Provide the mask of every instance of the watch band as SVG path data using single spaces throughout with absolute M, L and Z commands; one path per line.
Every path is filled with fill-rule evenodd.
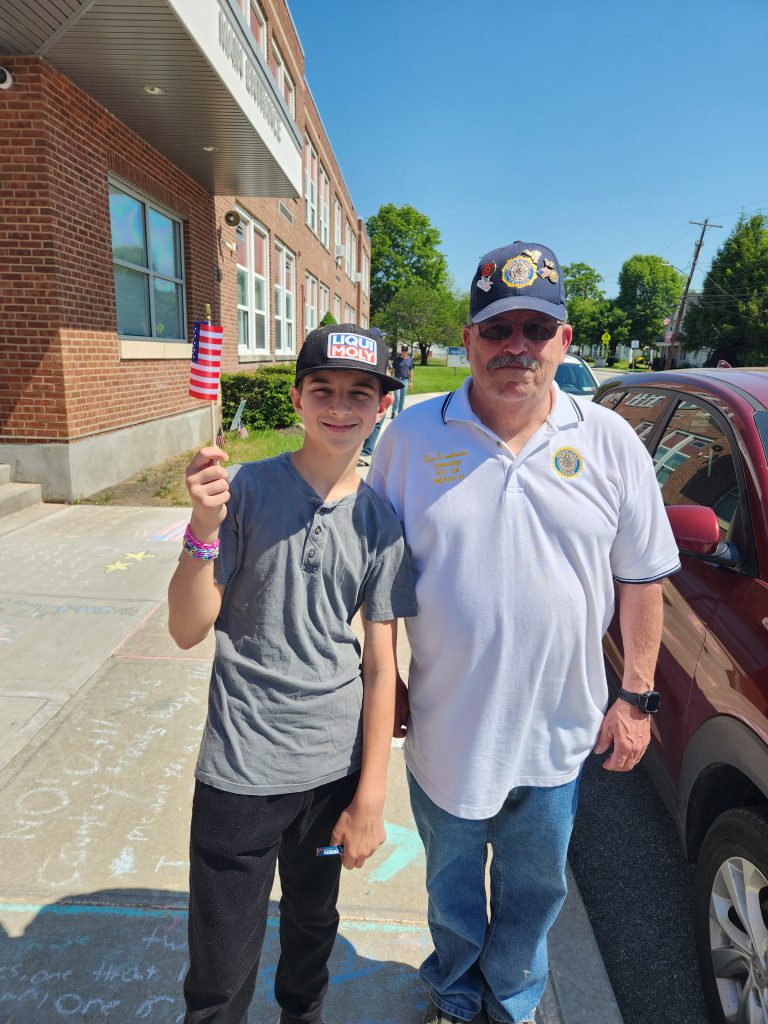
M 622 688 L 619 694 L 620 698 L 625 701 L 638 708 L 645 713 L 652 714 L 656 713 L 659 709 L 660 703 L 660 695 L 657 691 L 650 690 L 643 693 L 638 693 Z

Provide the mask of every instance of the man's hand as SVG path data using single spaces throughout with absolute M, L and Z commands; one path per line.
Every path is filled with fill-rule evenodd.
M 613 751 L 603 764 L 603 768 L 613 771 L 626 772 L 632 770 L 642 757 L 650 741 L 650 716 L 627 702 L 619 698 L 608 710 L 604 718 L 597 743 L 594 749 L 595 754 L 604 754 L 613 743 Z
M 217 530 L 226 515 L 226 503 L 229 499 L 229 481 L 226 469 L 220 464 L 228 459 L 227 453 L 215 445 L 200 449 L 186 468 L 186 485 L 193 505 L 192 530 L 199 539 L 205 539 L 203 535 Z
M 393 733 L 393 737 L 398 739 L 402 738 L 406 735 L 408 722 L 410 714 L 408 692 L 407 686 L 398 673 L 396 681 L 395 704 L 395 715 Z
M 343 844 L 342 864 L 346 869 L 361 868 L 367 858 L 371 856 L 386 839 L 383 818 L 383 805 L 367 805 L 360 803 L 355 799 L 341 814 L 332 832 L 330 841 L 331 845 Z

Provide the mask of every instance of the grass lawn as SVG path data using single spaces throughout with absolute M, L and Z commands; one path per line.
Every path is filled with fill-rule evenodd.
M 185 468 L 197 450 L 192 449 L 143 471 L 124 481 L 82 500 L 82 503 L 108 505 L 190 506 L 189 499 L 185 484 Z M 303 432 L 299 427 L 282 430 L 253 431 L 246 439 L 240 439 L 232 434 L 227 434 L 224 448 L 230 457 L 230 464 L 254 461 L 297 449 L 302 445 Z
M 464 368 L 449 368 L 436 362 L 431 362 L 429 366 L 423 367 L 415 364 L 414 371 L 414 386 L 409 386 L 408 393 L 413 394 L 438 393 L 451 391 L 457 389 L 469 375 L 469 370 Z

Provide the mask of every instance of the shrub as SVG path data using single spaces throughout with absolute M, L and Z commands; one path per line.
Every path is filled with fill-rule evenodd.
M 338 321 L 334 318 L 330 312 L 328 311 L 319 322 L 318 327 L 330 326 L 337 325 Z
M 252 373 L 221 374 L 222 400 L 222 415 L 224 428 L 228 429 L 240 402 L 245 398 L 246 404 L 242 418 L 243 425 L 253 430 L 286 428 L 295 425 L 300 421 L 290 400 L 290 388 L 294 382 L 295 370 L 294 366 L 265 366 Z

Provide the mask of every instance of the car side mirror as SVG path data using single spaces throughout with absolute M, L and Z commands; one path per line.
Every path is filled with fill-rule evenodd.
M 710 507 L 697 505 L 672 505 L 665 508 L 676 543 L 681 553 L 695 558 L 712 559 L 727 565 L 736 565 L 740 558 L 733 544 L 720 540 L 720 528 L 716 514 Z

